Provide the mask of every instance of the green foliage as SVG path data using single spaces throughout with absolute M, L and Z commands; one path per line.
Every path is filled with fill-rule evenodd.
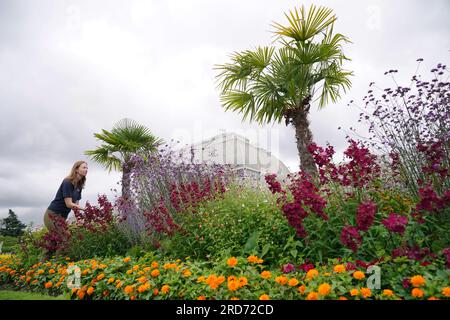
M 14 253 L 19 249 L 17 248 L 18 242 L 18 237 L 6 236 L 0 236 L 0 254 L 3 253 Z
M 66 253 L 67 256 L 73 259 L 89 259 L 93 257 L 108 257 L 120 255 L 125 255 L 131 246 L 130 242 L 128 240 L 115 224 L 110 224 L 106 230 L 93 231 L 77 226 L 71 226 L 71 231 L 72 235 L 69 246 Z
M 177 234 L 167 241 L 162 243 L 162 249 L 164 253 L 172 257 L 186 257 L 199 258 L 208 260 L 212 258 L 227 255 L 250 254 L 258 254 L 267 261 L 274 261 L 285 252 L 279 249 L 286 245 L 287 240 L 293 231 L 289 226 L 276 205 L 274 196 L 262 191 L 234 186 L 225 193 L 223 199 L 217 199 L 204 204 L 198 208 L 196 213 L 186 215 L 181 225 L 184 231 Z

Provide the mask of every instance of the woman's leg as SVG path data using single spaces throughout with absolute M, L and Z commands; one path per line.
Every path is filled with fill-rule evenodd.
M 56 213 L 51 210 L 47 209 L 45 212 L 44 217 L 44 224 L 48 231 L 49 232 L 58 232 L 58 228 L 56 222 L 55 224 L 55 220 L 58 218 Z M 56 250 L 48 248 L 45 254 L 45 260 L 49 260 L 56 252 Z M 48 247 L 56 248 L 58 244 L 53 241 L 50 243 L 48 243 Z

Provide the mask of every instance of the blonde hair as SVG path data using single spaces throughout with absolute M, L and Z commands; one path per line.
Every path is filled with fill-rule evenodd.
M 77 174 L 76 171 L 83 163 L 87 164 L 87 162 L 85 161 L 78 161 L 76 162 L 75 162 L 71 169 L 70 174 L 64 179 L 67 179 L 75 186 L 82 189 L 84 186 L 86 181 L 86 177 L 84 176 L 80 179 Z

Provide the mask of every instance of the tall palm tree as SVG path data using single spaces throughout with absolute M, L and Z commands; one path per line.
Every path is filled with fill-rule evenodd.
M 111 132 L 102 129 L 102 133 L 94 133 L 94 136 L 99 140 L 105 143 L 94 150 L 88 150 L 84 153 L 92 158 L 91 159 L 105 166 L 108 171 L 115 170 L 122 171 L 122 196 L 128 200 L 130 193 L 130 187 L 131 179 L 130 174 L 132 167 L 130 160 L 132 155 L 137 154 L 146 158 L 152 153 L 157 151 L 158 146 L 162 144 L 163 140 L 158 138 L 153 135 L 148 128 L 130 119 L 124 118 L 115 124 Z
M 307 149 L 313 138 L 309 125 L 308 116 L 311 104 L 318 100 L 318 109 L 323 108 L 329 101 L 336 102 L 340 97 L 340 90 L 350 89 L 351 84 L 350 77 L 354 74 L 341 68 L 344 60 L 350 60 L 342 53 L 342 44 L 350 41 L 344 36 L 338 33 L 333 35 L 333 26 L 336 18 L 331 9 L 311 5 L 308 13 L 303 6 L 299 10 L 295 9 L 285 15 L 289 23 L 285 26 L 277 23 L 273 24 L 275 37 L 274 43 L 278 46 L 259 47 L 254 50 L 236 52 L 231 55 L 231 63 L 215 66 L 219 72 L 217 78 L 221 92 L 221 101 L 225 109 L 239 112 L 243 114 L 243 121 L 248 118 L 256 121 L 260 124 L 275 121 L 280 123 L 284 118 L 286 125 L 294 125 L 298 152 L 301 164 L 301 169 L 312 174 L 316 174 L 317 170 L 312 156 Z

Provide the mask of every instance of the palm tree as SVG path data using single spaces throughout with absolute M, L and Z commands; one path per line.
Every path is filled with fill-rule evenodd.
M 219 73 L 217 77 L 221 91 L 221 101 L 225 109 L 239 112 L 243 114 L 243 121 L 248 118 L 256 121 L 260 124 L 275 121 L 279 123 L 284 119 L 287 126 L 291 123 L 294 127 L 301 169 L 315 175 L 317 171 L 312 155 L 308 152 L 307 147 L 314 140 L 309 125 L 308 116 L 311 104 L 318 100 L 318 109 L 323 108 L 329 101 L 336 102 L 340 97 L 340 90 L 350 89 L 351 84 L 350 77 L 353 73 L 342 69 L 343 60 L 350 60 L 342 53 L 342 44 L 350 41 L 341 34 L 333 34 L 333 26 L 336 18 L 331 9 L 311 5 L 308 14 L 303 7 L 294 10 L 285 15 L 288 21 L 287 27 L 277 23 L 272 25 L 275 29 L 274 33 L 277 38 L 273 41 L 280 46 L 258 47 L 253 51 L 249 50 L 233 53 L 231 57 L 231 63 L 215 66 Z
M 149 129 L 133 120 L 125 118 L 115 124 L 111 132 L 102 129 L 102 133 L 93 133 L 98 140 L 105 142 L 101 146 L 94 150 L 88 150 L 84 153 L 92 158 L 91 159 L 105 166 L 108 171 L 115 170 L 122 171 L 122 196 L 125 200 L 129 198 L 131 178 L 130 175 L 132 168 L 130 161 L 132 155 L 137 154 L 143 156 L 145 160 L 151 153 L 157 151 L 157 147 L 164 141 L 152 135 Z

